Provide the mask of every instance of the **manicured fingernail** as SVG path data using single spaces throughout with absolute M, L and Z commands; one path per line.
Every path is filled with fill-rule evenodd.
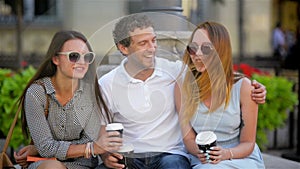
M 205 152 L 209 153 L 212 151 L 208 150 Z
M 210 147 L 210 150 L 214 150 L 214 147 Z
M 210 155 L 208 155 L 207 154 L 206 159 L 209 159 L 210 157 Z
M 204 153 L 204 151 L 202 150 L 200 150 L 200 153 Z

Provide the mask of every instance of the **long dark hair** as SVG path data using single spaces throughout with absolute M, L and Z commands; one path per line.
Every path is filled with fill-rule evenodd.
M 25 96 L 28 89 L 36 80 L 41 79 L 45 77 L 50 77 L 54 76 L 57 70 L 56 65 L 52 61 L 52 57 L 57 55 L 57 54 L 61 49 L 66 41 L 73 39 L 80 39 L 85 42 L 89 50 L 89 51 L 93 51 L 86 37 L 80 32 L 74 31 L 68 30 L 70 31 L 60 31 L 56 33 L 52 39 L 44 60 L 40 67 L 38 69 L 36 73 L 29 82 L 25 88 L 17 103 L 19 108 L 21 106 L 22 131 L 27 138 L 29 136 L 25 113 L 24 104 L 25 100 Z M 98 106 L 99 106 L 101 117 L 105 118 L 107 122 L 110 121 L 109 109 L 107 107 L 98 86 L 96 72 L 96 63 L 94 62 L 88 66 L 89 68 L 83 79 L 85 81 L 89 84 L 92 85 L 92 89 L 94 89 L 94 93 L 96 100 Z

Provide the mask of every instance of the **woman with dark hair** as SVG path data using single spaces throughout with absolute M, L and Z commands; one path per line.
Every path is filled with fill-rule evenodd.
M 188 46 L 183 58 L 184 64 L 184 69 L 187 68 L 191 72 L 185 74 L 182 86 L 177 86 L 175 89 L 176 106 L 178 110 L 184 139 L 185 146 L 190 154 L 190 161 L 193 169 L 220 168 L 264 168 L 263 160 L 259 149 L 255 142 L 256 138 L 256 133 L 258 109 L 257 103 L 251 99 L 251 91 L 253 87 L 250 80 L 244 77 L 235 75 L 233 69 L 231 44 L 229 34 L 227 30 L 223 25 L 213 22 L 204 22 L 195 29 L 192 35 L 190 44 Z M 210 150 L 205 152 L 199 149 L 195 141 L 196 135 L 203 131 L 213 131 L 217 137 L 217 146 L 213 146 Z
M 117 151 L 122 144 L 121 138 L 110 136 L 118 136 L 119 132 L 103 132 L 104 134 L 99 136 L 101 125 L 105 125 L 109 120 L 108 110 L 97 84 L 96 73 L 96 67 L 94 62 L 95 56 L 90 45 L 85 36 L 78 32 L 74 31 L 60 31 L 55 34 L 50 45 L 44 61 L 28 84 L 19 100 L 19 104 L 22 108 L 22 118 L 23 130 L 27 136 L 30 133 L 34 146 L 26 146 L 14 155 L 17 162 L 22 166 L 27 166 L 26 156 L 39 154 L 42 157 L 54 157 L 58 160 L 48 160 L 40 161 L 29 164 L 28 168 L 95 168 L 99 163 L 97 155 L 102 154 L 108 151 Z

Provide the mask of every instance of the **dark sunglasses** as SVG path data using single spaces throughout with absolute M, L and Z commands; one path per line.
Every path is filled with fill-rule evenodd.
M 187 47 L 187 52 L 191 55 L 196 55 L 196 54 L 199 49 L 200 48 L 203 55 L 207 55 L 211 54 L 212 50 L 213 52 L 213 47 L 211 43 L 210 42 L 206 42 L 202 43 L 201 47 L 195 42 L 191 42 Z
M 82 57 L 84 57 L 84 62 L 90 64 L 94 61 L 95 57 L 95 53 L 93 52 L 89 52 L 82 55 L 78 52 L 71 51 L 69 52 L 59 52 L 56 54 L 61 55 L 69 56 L 67 57 L 69 61 L 69 62 L 73 63 L 77 63 L 80 59 Z

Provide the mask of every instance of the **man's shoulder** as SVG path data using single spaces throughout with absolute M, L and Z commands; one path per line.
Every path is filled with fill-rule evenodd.
M 182 61 L 180 60 L 170 60 L 165 58 L 157 57 L 156 56 L 156 60 L 159 66 L 160 65 L 164 67 L 167 66 L 182 66 Z
M 110 79 L 113 79 L 117 72 L 120 67 L 121 66 L 118 66 L 114 68 L 107 73 L 106 73 L 100 77 L 98 81 L 100 84 L 104 83 L 108 83 L 108 82 L 112 80 Z

